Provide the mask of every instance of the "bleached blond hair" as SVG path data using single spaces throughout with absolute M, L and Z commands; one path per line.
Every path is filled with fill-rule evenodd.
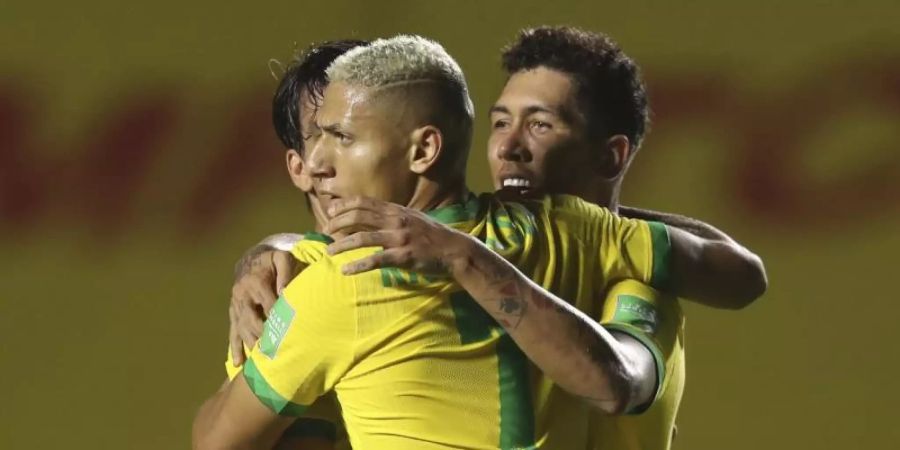
M 457 155 L 453 159 L 464 166 L 471 139 L 474 110 L 464 75 L 459 65 L 439 43 L 423 37 L 414 35 L 400 35 L 393 37 L 374 40 L 369 45 L 354 48 L 335 59 L 326 71 L 330 83 L 342 82 L 347 84 L 376 89 L 423 84 L 435 86 L 430 92 L 438 97 L 424 95 L 420 98 L 410 97 L 407 101 L 424 103 L 431 111 L 429 115 L 435 118 L 445 135 L 446 142 Z
M 468 88 L 463 72 L 458 64 L 441 45 L 436 42 L 420 36 L 412 35 L 400 35 L 390 38 L 377 39 L 366 46 L 353 49 L 335 59 L 326 71 L 330 82 L 341 82 L 368 87 L 381 87 L 401 82 L 420 81 L 436 81 L 458 86 L 468 99 Z

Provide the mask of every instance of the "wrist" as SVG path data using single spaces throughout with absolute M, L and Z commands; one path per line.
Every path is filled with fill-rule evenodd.
M 471 237 L 467 235 L 454 230 L 445 243 L 444 241 L 441 264 L 446 267 L 451 277 L 456 278 L 460 275 L 465 273 L 470 267 L 472 262 L 472 256 L 475 250 L 475 243 Z

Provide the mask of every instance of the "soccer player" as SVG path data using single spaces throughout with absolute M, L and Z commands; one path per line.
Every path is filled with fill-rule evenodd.
M 276 90 L 273 100 L 273 123 L 276 133 L 286 150 L 286 165 L 291 178 L 305 195 L 308 209 L 316 219 L 317 231 L 325 220 L 317 198 L 309 193 L 311 178 L 304 176 L 301 152 L 305 147 L 314 145 L 320 135 L 316 130 L 314 113 L 320 104 L 325 83 L 325 70 L 336 58 L 350 49 L 368 43 L 360 40 L 341 40 L 326 42 L 310 47 L 287 66 Z M 320 399 L 291 425 L 279 441 L 278 449 L 323 450 L 334 448 L 335 443 L 347 444 L 336 399 L 331 395 Z M 230 351 L 225 365 L 228 379 L 233 379 L 240 374 L 245 349 L 253 346 L 258 339 L 258 335 L 238 334 L 239 327 L 232 327 L 230 335 Z M 241 279 L 254 267 L 263 262 L 256 257 L 268 247 L 261 247 L 256 251 L 249 252 L 236 266 L 236 279 Z M 232 307 L 228 313 L 232 321 L 243 320 L 256 320 L 260 328 L 262 311 L 247 311 Z M 268 238 L 269 242 L 290 249 L 296 240 L 296 235 L 276 235 Z M 280 264 L 289 264 L 294 261 L 290 253 L 282 252 L 271 255 L 274 261 Z M 279 280 L 285 286 L 289 279 Z M 281 275 L 287 277 L 285 271 Z
M 340 274 L 342 263 L 376 254 L 371 247 L 332 257 L 312 234 L 294 248 L 294 256 L 310 265 L 290 284 L 273 308 L 263 338 L 245 366 L 245 376 L 236 378 L 202 408 L 195 425 L 195 438 L 202 444 L 269 446 L 289 421 L 272 412 L 296 414 L 324 391 L 337 388 L 354 444 L 366 448 L 426 448 L 429 444 L 460 445 L 471 448 L 550 446 L 547 427 L 584 433 L 583 421 L 545 415 L 558 392 L 550 381 L 539 378 L 540 396 L 530 397 L 525 361 L 513 339 L 536 361 L 543 353 L 588 362 L 598 355 L 583 355 L 586 338 L 609 364 L 597 370 L 585 396 L 601 405 L 609 401 L 612 408 L 639 406 L 658 389 L 658 379 L 629 393 L 616 388 L 611 367 L 639 370 L 660 367 L 652 355 L 645 361 L 625 361 L 617 352 L 629 347 L 653 349 L 637 332 L 623 344 L 571 306 L 536 286 L 472 236 L 478 238 L 531 272 L 531 276 L 587 310 L 611 283 L 626 277 L 657 285 L 674 275 L 678 293 L 699 294 L 711 277 L 722 277 L 739 284 L 745 273 L 727 265 L 709 264 L 708 243 L 658 223 L 623 220 L 572 197 L 548 197 L 525 206 L 498 202 L 493 196 L 465 197 L 465 157 L 471 135 L 471 106 L 460 71 L 438 45 L 416 38 L 399 38 L 356 49 L 339 58 L 328 71 L 332 79 L 317 121 L 324 133 L 306 160 L 322 208 L 336 207 L 341 196 L 364 195 L 431 212 L 433 219 L 450 223 L 470 234 L 456 233 L 454 243 L 445 242 L 447 249 L 467 248 L 462 254 L 439 252 L 440 268 L 449 270 L 457 284 L 417 266 L 418 273 L 384 269 L 348 277 Z M 497 292 L 496 307 L 480 309 L 460 288 L 484 299 Z M 483 313 L 487 311 L 502 326 L 495 326 Z M 328 228 L 343 227 L 334 216 Z M 566 337 L 545 332 L 561 328 Z M 567 410 L 570 418 L 579 418 L 579 411 Z M 323 301 L 318 297 L 325 293 L 336 298 Z M 482 421 L 465 420 L 472 413 Z
M 517 41 L 504 52 L 503 62 L 510 79 L 492 111 L 492 129 L 489 154 L 495 187 L 517 190 L 524 194 L 544 192 L 574 194 L 614 210 L 618 208 L 618 193 L 625 173 L 642 140 L 647 121 L 647 100 L 637 67 L 607 36 L 565 27 L 542 27 L 521 32 Z M 593 313 L 602 323 L 607 322 L 623 308 L 644 311 L 659 320 L 647 322 L 664 355 L 664 382 L 658 399 L 641 415 L 613 415 L 592 412 L 592 449 L 668 448 L 674 429 L 674 421 L 684 384 L 683 325 L 679 304 L 675 300 L 659 301 L 658 293 L 633 283 L 623 283 L 618 289 L 630 288 L 629 297 L 638 297 L 652 308 L 635 308 L 627 302 L 619 302 L 620 295 L 612 291 Z M 619 213 L 662 221 L 715 241 L 745 256 L 745 262 L 755 269 L 747 271 L 747 283 L 750 287 L 737 296 L 719 295 L 703 303 L 719 308 L 741 308 L 765 289 L 765 273 L 757 257 L 714 228 L 693 219 L 623 207 Z M 275 268 L 267 260 L 263 267 L 236 280 L 232 306 L 248 312 L 247 304 L 269 304 L 275 298 L 273 285 L 282 286 L 283 281 L 275 279 Z M 232 330 L 239 330 L 247 343 L 255 342 L 261 328 L 261 320 L 252 312 L 233 315 Z M 286 258 L 279 261 L 279 275 L 292 274 Z M 404 235 L 414 237 L 429 236 L 421 228 Z M 414 241 L 403 250 L 418 256 Z M 574 374 L 582 369 L 559 367 Z

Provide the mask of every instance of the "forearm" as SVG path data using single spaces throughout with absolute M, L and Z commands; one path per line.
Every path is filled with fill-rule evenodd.
M 192 430 L 192 448 L 196 450 L 200 449 L 209 448 L 212 431 L 214 427 L 216 419 L 221 410 L 222 400 L 224 397 L 224 392 L 227 388 L 229 383 L 227 379 L 220 389 L 211 397 L 205 401 L 198 411 L 193 423 Z
M 194 420 L 192 431 L 192 449 L 197 450 L 248 450 L 271 449 L 278 442 L 284 431 L 293 419 L 277 416 L 260 403 L 248 389 L 241 376 L 231 381 L 225 381 L 221 388 L 201 406 Z
M 686 216 L 623 206 L 618 211 L 624 217 L 660 222 L 694 236 L 697 250 L 693 256 L 703 265 L 698 268 L 698 273 L 712 274 L 702 286 L 687 286 L 687 292 L 680 292 L 685 298 L 704 305 L 721 309 L 739 309 L 747 306 L 764 293 L 767 287 L 767 279 L 763 262 L 758 256 L 723 232 L 709 224 Z M 676 274 L 676 281 L 682 275 L 692 274 Z
M 703 239 L 679 229 L 670 227 L 669 231 L 672 244 L 672 291 L 680 296 L 708 306 L 724 309 L 739 309 L 747 306 L 764 293 L 768 283 L 762 260 L 756 255 L 736 243 Z
M 672 227 L 678 228 L 701 238 L 726 242 L 736 243 L 732 238 L 725 233 L 711 225 L 699 220 L 685 216 L 657 211 L 625 206 L 620 206 L 618 212 L 620 216 L 648 221 L 654 221 L 663 223 Z
M 451 258 L 450 271 L 455 279 L 507 332 L 529 359 L 541 370 L 569 393 L 585 399 L 594 406 L 608 413 L 620 413 L 635 402 L 638 371 L 614 337 L 601 326 L 569 304 L 534 283 L 503 258 L 473 239 L 461 240 L 449 246 L 461 249 Z
M 258 264 L 259 260 L 259 256 L 267 252 L 276 250 L 289 251 L 297 242 L 303 238 L 302 234 L 280 233 L 267 237 L 246 251 L 235 265 L 234 275 L 236 280 L 242 277 L 254 267 L 254 264 Z

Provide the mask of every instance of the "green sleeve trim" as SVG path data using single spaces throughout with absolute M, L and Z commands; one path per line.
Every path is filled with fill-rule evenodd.
M 304 240 L 308 240 L 317 242 L 321 242 L 327 244 L 334 242 L 334 240 L 329 236 L 321 233 L 315 232 L 304 233 Z
M 284 432 L 283 436 L 290 437 L 297 437 L 322 438 L 333 442 L 337 442 L 337 426 L 331 421 L 323 419 L 306 417 L 300 417 Z
M 662 396 L 666 372 L 665 360 L 661 351 L 655 341 L 649 336 L 641 330 L 631 325 L 618 323 L 605 323 L 601 325 L 609 331 L 617 331 L 628 335 L 634 338 L 643 344 L 652 354 L 656 364 L 657 372 L 657 380 L 656 391 L 652 400 L 640 405 L 638 405 L 631 410 L 625 413 L 629 415 L 637 415 L 646 411 L 658 399 Z
M 251 357 L 245 362 L 243 373 L 250 389 L 262 403 L 276 413 L 282 416 L 296 417 L 301 415 L 307 410 L 308 406 L 298 404 L 294 403 L 278 394 L 268 383 L 259 371 Z
M 647 221 L 651 237 L 652 266 L 650 286 L 659 290 L 669 290 L 671 279 L 671 244 L 668 232 L 665 224 L 659 222 Z

